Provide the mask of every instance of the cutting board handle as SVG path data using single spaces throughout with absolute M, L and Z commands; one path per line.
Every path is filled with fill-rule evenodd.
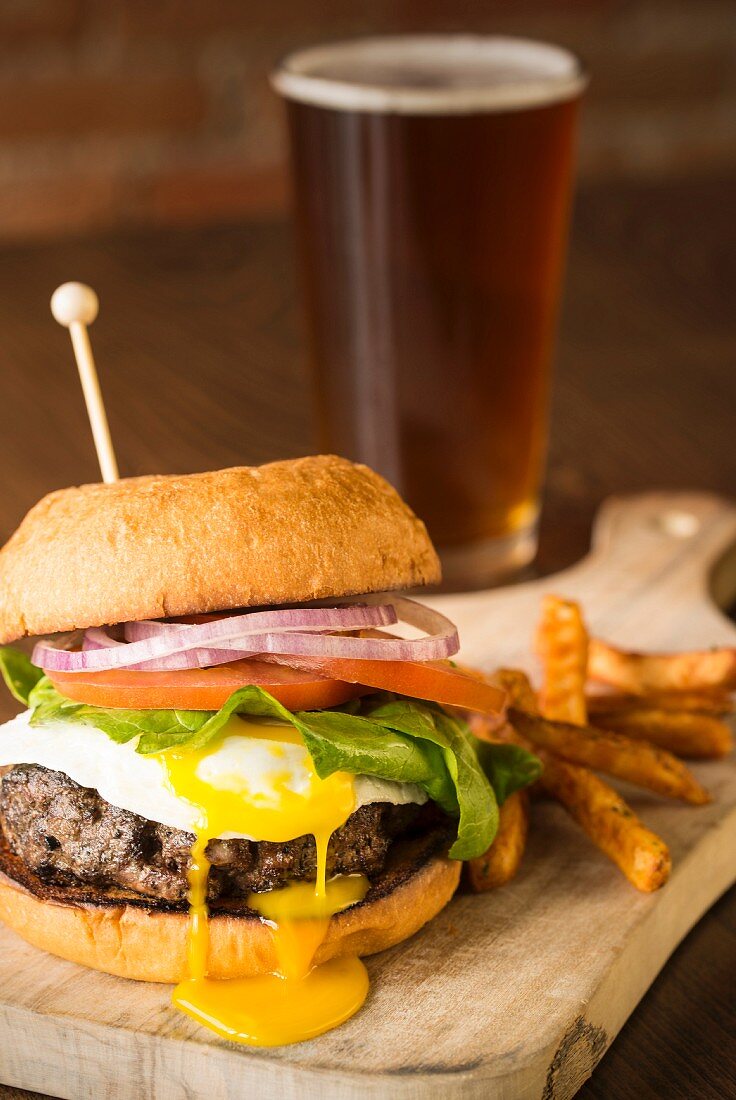
M 434 598 L 430 602 L 456 623 L 462 640 L 462 659 L 483 669 L 505 663 L 529 668 L 531 637 L 542 594 L 549 592 L 581 601 L 589 628 L 598 636 L 630 649 L 638 647 L 669 650 L 736 644 L 736 625 L 722 612 L 736 603 L 736 503 L 706 492 L 652 492 L 609 498 L 600 509 L 593 525 L 591 553 L 563 573 L 506 588 Z M 523 640 L 513 628 L 518 621 L 528 622 L 529 635 Z
M 721 613 L 736 601 L 736 503 L 711 493 L 654 493 L 614 497 L 603 504 L 594 523 L 591 553 L 578 565 L 555 579 L 555 586 L 562 589 L 567 579 L 591 593 L 597 601 L 600 589 L 615 586 L 620 608 L 636 607 L 638 617 L 649 614 L 655 617 L 671 617 L 675 605 L 683 625 L 683 645 L 694 644 L 693 628 L 702 636 L 703 644 L 734 644 L 734 625 Z
M 736 503 L 710 493 L 652 493 L 631 496 L 615 496 L 608 499 L 599 510 L 594 524 L 592 541 L 593 551 L 610 557 L 622 548 L 635 544 L 640 550 L 657 551 L 677 557 L 683 544 L 688 543 L 688 554 L 696 556 L 706 564 L 713 564 L 713 556 L 725 551 L 736 535 Z

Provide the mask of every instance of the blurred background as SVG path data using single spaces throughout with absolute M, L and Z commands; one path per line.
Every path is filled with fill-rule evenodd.
M 519 34 L 559 43 L 584 56 L 593 75 L 584 118 L 580 168 L 582 182 L 623 177 L 653 181 L 736 169 L 736 17 L 732 0 L 379 0 L 368 5 L 351 0 L 284 0 L 276 5 L 230 0 L 5 0 L 0 7 L 0 100 L 0 241 L 40 238 L 120 226 L 207 223 L 243 215 L 265 218 L 283 210 L 286 202 L 285 145 L 280 108 L 265 79 L 277 59 L 287 51 L 322 40 L 369 33 L 454 30 Z
M 734 430 L 736 247 L 736 13 L 732 0 L 396 0 L 287 0 L 271 5 L 243 0 L 7 0 L 0 4 L 0 536 L 6 537 L 36 498 L 58 486 L 99 477 L 67 336 L 51 319 L 47 304 L 54 286 L 73 278 L 94 285 L 103 303 L 92 337 L 122 473 L 180 472 L 306 453 L 315 447 L 289 211 L 284 112 L 266 77 L 282 54 L 311 43 L 367 33 L 413 31 L 477 31 L 530 36 L 568 46 L 583 57 L 593 75 L 583 108 L 578 181 L 555 382 L 551 442 L 538 569 L 558 569 L 586 552 L 594 509 L 611 491 L 694 487 L 732 492 L 736 481 Z

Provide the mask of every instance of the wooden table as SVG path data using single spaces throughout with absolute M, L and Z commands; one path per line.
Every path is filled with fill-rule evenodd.
M 91 283 L 99 291 L 103 309 L 92 335 L 123 474 L 196 470 L 307 453 L 311 446 L 308 380 L 304 373 L 288 231 L 282 224 L 255 223 L 200 231 L 153 231 L 0 251 L 0 535 L 7 536 L 33 501 L 52 488 L 97 479 L 97 468 L 66 334 L 50 318 L 47 298 L 58 283 L 74 277 Z M 736 370 L 736 229 L 732 199 L 736 181 L 725 179 L 650 185 L 606 185 L 588 189 L 578 201 L 557 376 L 548 482 L 537 571 L 550 572 L 574 561 L 586 551 L 592 512 L 607 493 L 650 488 L 705 488 L 733 494 L 736 489 Z M 733 890 L 703 919 L 674 956 L 579 1096 L 584 1100 L 654 1100 L 658 1098 L 713 1100 L 736 1095 L 736 1007 L 732 984 L 736 967 L 736 894 Z M 0 1086 L 0 1098 L 22 1095 Z

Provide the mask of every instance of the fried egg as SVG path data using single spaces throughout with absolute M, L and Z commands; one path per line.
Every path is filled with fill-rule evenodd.
M 194 832 L 200 810 L 182 793 L 178 793 L 169 781 L 164 754 L 143 755 L 136 752 L 137 738 L 120 745 L 95 726 L 61 722 L 32 728 L 29 710 L 0 726 L 0 765 L 34 764 L 62 772 L 83 787 L 94 789 L 110 804 L 156 822 L 188 832 Z M 280 790 L 303 795 L 308 791 L 313 771 L 309 754 L 290 724 L 258 722 L 237 718 L 232 718 L 211 751 L 198 755 L 197 778 L 214 789 L 248 792 L 252 799 L 277 798 Z M 374 802 L 401 804 L 426 802 L 426 794 L 417 785 L 397 783 L 368 776 L 357 776 L 354 781 L 355 809 Z M 245 829 L 240 818 L 240 827 L 226 829 L 218 836 L 256 840 L 271 839 Z

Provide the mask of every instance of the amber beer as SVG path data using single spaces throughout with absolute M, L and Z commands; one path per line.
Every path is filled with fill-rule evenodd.
M 418 38 L 371 39 L 315 48 L 290 56 L 274 76 L 275 86 L 287 98 L 299 240 L 303 261 L 312 364 L 316 386 L 321 447 L 370 464 L 392 481 L 427 523 L 452 585 L 482 584 L 533 558 L 546 442 L 550 374 L 567 233 L 578 106 L 585 79 L 576 58 L 559 48 L 516 39 L 423 36 Z

